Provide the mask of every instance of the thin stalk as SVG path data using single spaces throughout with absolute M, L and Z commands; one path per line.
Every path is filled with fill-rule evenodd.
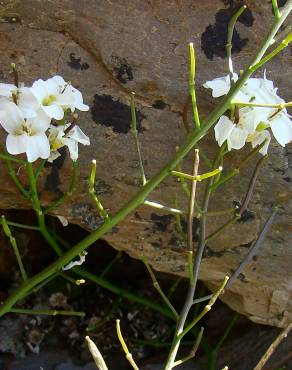
M 227 290 L 231 285 L 237 278 L 244 269 L 248 263 L 252 260 L 253 257 L 257 252 L 259 248 L 262 244 L 264 240 L 274 221 L 275 216 L 277 212 L 277 209 L 275 208 L 270 216 L 266 222 L 257 239 L 250 247 L 246 256 L 242 261 L 235 271 L 233 273 L 228 282 L 226 286 Z
M 255 370 L 259 370 L 263 369 L 264 366 L 268 360 L 277 348 L 282 341 L 287 337 L 292 328 L 292 321 L 288 326 L 281 331 L 281 332 L 276 338 L 267 350 L 254 369 Z
M 284 49 L 289 45 L 292 40 L 292 33 L 290 33 L 276 48 L 265 57 L 257 63 L 249 68 L 254 72 L 261 67 L 273 58 Z
M 226 49 L 227 55 L 228 67 L 230 78 L 231 83 L 235 82 L 234 81 L 233 70 L 233 65 L 231 53 L 232 49 L 232 41 L 235 25 L 238 19 L 247 7 L 246 5 L 242 5 L 237 11 L 231 18 L 228 25 L 227 40 Z
M 90 173 L 89 184 L 89 192 L 93 200 L 100 215 L 103 220 L 107 220 L 109 219 L 109 215 L 108 214 L 104 208 L 102 204 L 98 198 L 95 191 L 95 187 L 96 167 L 96 160 L 92 160 L 91 175 Z
M 112 218 L 103 224 L 89 235 L 50 265 L 40 272 L 20 285 L 0 307 L 0 317 L 10 310 L 11 307 L 23 296 L 37 285 L 61 269 L 65 265 L 69 263 L 70 261 L 109 231 L 135 209 L 142 204 L 152 191 L 169 175 L 170 171 L 175 169 L 182 160 L 190 151 L 208 132 L 222 114 L 229 109 L 232 99 L 247 80 L 252 75 L 253 71 L 250 67 L 245 70 L 237 81 L 231 88 L 227 94 L 204 121 L 201 126 L 200 130 L 194 130 L 189 134 L 172 159 L 167 163 L 165 167 L 149 180 L 127 204 L 122 207 Z M 289 0 L 283 9 L 279 20 L 276 20 L 256 55 L 252 60 L 251 65 L 256 64 L 262 57 L 270 45 L 275 35 L 289 14 L 292 8 L 292 0 Z
M 39 231 L 39 227 L 30 225 L 23 224 L 15 222 L 9 221 L 7 221 L 7 223 L 9 226 L 18 227 L 16 228 L 21 228 L 29 230 L 34 230 Z
M 144 204 L 153 208 L 154 208 L 166 211 L 174 214 L 178 214 L 182 215 L 186 213 L 177 208 L 171 207 L 166 206 L 159 203 L 152 201 L 146 200 L 145 199 Z
M 98 276 L 91 273 L 82 268 L 78 267 L 74 267 L 73 272 L 80 276 L 97 284 L 107 290 L 123 298 L 127 299 L 132 302 L 135 302 L 149 308 L 161 313 L 164 316 L 169 318 L 174 319 L 173 313 L 171 312 L 160 304 L 158 304 L 148 299 L 130 292 L 119 287 Z
M 193 114 L 193 121 L 197 129 L 200 129 L 200 120 L 198 112 L 195 89 L 195 54 L 194 50 L 193 43 L 189 43 L 190 61 L 190 70 L 189 89 L 189 93 L 191 97 Z
M 127 346 L 122 335 L 120 327 L 120 320 L 116 320 L 116 327 L 118 338 L 122 346 L 124 353 L 125 351 L 126 358 L 129 362 L 133 368 L 135 370 L 139 370 L 139 369 L 134 360 L 132 355 L 129 351 Z
M 21 164 L 25 165 L 23 164 L 27 163 L 23 160 L 21 160 L 7 154 L 0 154 L 0 159 L 13 161 L 13 162 Z
M 182 178 L 193 181 L 201 181 L 217 175 L 221 172 L 223 168 L 219 166 L 219 167 L 209 172 L 205 173 L 204 174 L 195 176 L 181 172 L 173 170 L 172 169 L 171 174 L 180 178 Z
M 147 181 L 146 179 L 141 152 L 138 136 L 137 125 L 136 115 L 135 102 L 135 94 L 133 91 L 131 94 L 130 109 L 131 107 L 131 131 L 133 135 L 135 142 L 137 152 L 140 171 L 142 181 L 142 185 L 145 185 Z
M 180 314 L 180 316 L 177 324 L 173 341 L 169 354 L 165 368 L 165 370 L 169 370 L 172 369 L 180 344 L 181 339 L 180 336 L 184 329 L 185 324 L 190 310 L 193 305 L 193 301 L 197 283 L 198 279 L 199 270 L 205 246 L 206 222 L 206 213 L 208 209 L 209 202 L 211 193 L 209 189 L 215 179 L 212 176 L 208 181 L 206 187 L 203 203 L 203 212 L 200 219 L 200 229 L 198 246 L 196 252 L 195 261 L 193 267 L 193 278 L 192 283 L 190 282 L 185 302 Z M 220 161 L 221 157 L 224 153 L 224 147 L 222 146 L 219 150 L 216 158 L 213 164 L 213 168 L 215 169 Z M 200 319 L 198 316 L 198 320 Z
M 199 150 L 195 148 L 195 155 L 192 174 L 194 178 L 194 180 L 192 180 L 191 191 L 189 202 L 188 212 L 187 233 L 187 239 L 188 257 L 188 261 L 189 275 L 190 283 L 192 286 L 193 282 L 193 225 L 194 209 L 194 205 L 196 194 L 196 190 L 197 182 L 196 178 L 198 177 L 199 159 L 200 161 L 199 154 Z
M 287 102 L 276 104 L 262 104 L 258 103 L 246 102 L 234 101 L 234 105 L 241 106 L 253 107 L 257 107 L 270 108 L 281 109 L 281 110 L 287 107 L 291 107 L 292 106 L 292 102 Z
M 51 212 L 65 202 L 65 200 L 69 197 L 71 197 L 74 191 L 76 183 L 77 175 L 77 162 L 73 161 L 72 164 L 72 174 L 70 183 L 69 188 L 60 198 L 56 200 L 49 206 L 44 210 L 44 214 L 47 214 Z
M 253 191 L 259 174 L 259 172 L 263 163 L 267 158 L 267 156 L 263 156 L 265 157 L 260 158 L 255 167 L 254 171 L 250 180 L 246 194 L 242 202 L 242 205 L 236 210 L 234 216 L 216 230 L 212 233 L 206 237 L 206 243 L 208 242 L 230 225 L 237 220 L 240 219 L 243 213 L 247 208 L 252 196 Z
M 194 301 L 193 299 L 193 305 L 196 304 L 203 302 L 207 300 L 210 300 L 212 296 L 212 294 L 209 294 L 209 295 L 195 299 Z
M 176 319 L 178 319 L 178 314 L 174 307 L 173 306 L 170 301 L 161 288 L 155 276 L 155 275 L 150 266 L 146 260 L 145 257 L 142 257 L 141 259 L 145 266 L 150 276 L 154 287 L 157 291 L 166 305 L 170 310 L 173 314 Z
M 28 162 L 26 166 L 30 185 L 31 193 L 31 201 L 37 217 L 40 232 L 50 245 L 51 245 L 58 256 L 61 256 L 62 252 L 62 250 L 61 249 L 52 236 L 48 231 L 45 222 L 45 215 L 42 209 L 39 198 L 37 189 L 37 185 L 35 176 L 33 168 L 31 163 Z M 58 271 L 54 271 L 54 273 L 56 272 Z
M 16 240 L 13 236 L 4 215 L 2 215 L 0 221 L 4 232 L 6 236 L 9 240 L 17 260 L 18 265 L 20 270 L 23 281 L 27 280 L 27 274 L 25 270 L 17 244 Z
M 279 11 L 277 0 L 272 0 L 273 11 L 276 19 L 279 19 L 281 15 Z
M 25 189 L 23 185 L 19 180 L 17 177 L 17 176 L 11 162 L 11 159 L 7 159 L 6 164 L 7 162 L 8 172 L 8 173 L 14 183 L 20 192 L 25 198 L 29 199 L 30 196 L 28 191 L 26 190 Z
M 181 340 L 205 315 L 209 312 L 216 301 L 222 293 L 228 281 L 229 277 L 227 276 L 226 275 L 221 285 L 217 291 L 213 294 L 208 304 L 206 305 L 201 313 L 178 335 L 178 339 L 176 340 Z
M 120 260 L 122 256 L 122 252 L 120 251 L 118 251 L 115 257 L 109 262 L 100 275 L 101 278 L 105 277 L 115 264 Z
M 240 169 L 246 165 L 251 159 L 255 157 L 255 156 L 261 149 L 265 144 L 265 140 L 264 142 L 257 146 L 250 152 L 248 154 L 243 160 L 241 160 L 239 164 L 232 170 L 218 181 L 213 184 L 211 188 L 211 192 L 212 192 L 230 180 L 234 177 L 240 174 Z M 267 156 L 262 157 L 266 159 Z
M 11 308 L 9 312 L 12 313 L 22 314 L 35 315 L 50 315 L 54 316 L 58 315 L 71 316 L 75 316 L 84 317 L 86 313 L 77 311 L 53 310 L 37 310 L 27 309 Z
M 39 165 L 36 170 L 35 175 L 35 176 L 37 180 L 39 176 L 43 170 L 45 165 L 47 161 L 48 160 L 42 159 Z
M 173 367 L 179 366 L 180 365 L 186 362 L 195 357 L 197 351 L 201 342 L 203 336 L 204 328 L 205 327 L 201 327 L 199 335 L 198 335 L 194 346 L 192 350 L 189 355 L 180 360 L 174 362 Z

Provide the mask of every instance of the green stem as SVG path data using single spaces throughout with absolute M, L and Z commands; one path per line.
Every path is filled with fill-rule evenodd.
M 191 97 L 192 103 L 193 116 L 193 120 L 197 129 L 200 129 L 201 124 L 200 123 L 200 119 L 199 117 L 197 103 L 195 89 L 195 55 L 194 50 L 193 43 L 189 43 L 190 61 L 190 73 L 189 88 L 189 92 Z
M 118 295 L 122 298 L 125 298 L 133 302 L 137 303 L 161 313 L 164 316 L 169 318 L 174 319 L 173 313 L 164 307 L 160 304 L 155 303 L 153 300 L 149 300 L 141 296 L 131 293 L 127 290 L 125 290 L 105 280 L 98 276 L 91 273 L 80 267 L 75 267 L 71 270 L 86 279 L 91 281 L 97 284 L 107 290 L 113 293 Z
M 38 167 L 37 167 L 35 175 L 35 176 L 37 180 L 42 171 L 47 161 L 48 160 L 42 159 Z
M 178 314 L 174 307 L 173 306 L 170 301 L 161 288 L 150 266 L 144 257 L 141 258 L 141 259 L 145 266 L 150 276 L 154 287 L 160 295 L 162 299 L 173 314 L 176 319 L 178 319 Z
M 28 191 L 25 190 L 22 184 L 18 179 L 14 169 L 11 162 L 11 159 L 7 159 L 7 161 L 8 173 L 14 183 L 18 189 L 25 198 L 29 199 L 30 196 Z
M 245 4 L 238 9 L 236 13 L 232 16 L 228 25 L 227 42 L 226 47 L 228 66 L 231 84 L 232 83 L 234 82 L 233 71 L 233 66 L 231 54 L 232 48 L 232 41 L 234 30 L 235 25 L 238 19 L 243 12 L 247 7 Z
M 92 160 L 91 175 L 90 173 L 89 184 L 89 192 L 101 217 L 103 220 L 107 220 L 109 219 L 109 215 L 108 214 L 104 208 L 102 204 L 98 198 L 95 191 L 95 187 L 96 169 L 96 160 Z
M 27 225 L 15 222 L 9 221 L 7 221 L 7 223 L 9 226 L 18 227 L 16 228 L 21 228 L 29 230 L 34 230 L 39 231 L 39 227 L 30 225 Z
M 287 47 L 292 40 L 292 33 L 290 33 L 276 48 L 265 57 L 257 63 L 251 66 L 250 68 L 253 72 L 260 68 L 261 67 L 273 58 L 284 49 Z
M 25 164 L 26 162 L 23 160 L 22 160 L 15 158 L 12 156 L 5 154 L 0 154 L 0 159 L 13 161 L 13 162 L 21 164 Z
M 58 256 L 62 255 L 62 250 L 48 231 L 45 222 L 45 215 L 42 209 L 38 195 L 37 186 L 36 180 L 32 164 L 28 162 L 26 166 L 30 185 L 31 193 L 31 201 L 36 214 L 39 226 L 39 229 L 41 233 L 45 239 L 53 248 Z
M 277 0 L 272 0 L 272 4 L 274 13 L 276 19 L 279 19 L 281 15 L 279 11 Z
M 54 316 L 58 315 L 73 316 L 77 316 L 84 317 L 86 313 L 82 312 L 75 311 L 55 310 L 37 310 L 25 309 L 11 308 L 9 312 L 12 313 L 22 314 L 37 315 L 50 315 Z
M 16 240 L 13 236 L 11 232 L 5 217 L 3 214 L 1 218 L 1 223 L 3 230 L 5 234 L 9 239 L 10 243 L 12 247 L 17 260 L 18 265 L 20 270 L 23 281 L 27 280 L 27 275 L 21 258 L 17 244 Z
M 141 188 L 137 194 L 119 211 L 110 219 L 76 245 L 70 250 L 59 258 L 53 263 L 32 278 L 28 279 L 4 302 L 0 308 L 0 316 L 5 315 L 18 300 L 22 296 L 44 280 L 60 270 L 65 265 L 69 263 L 70 261 L 109 231 L 135 209 L 144 202 L 149 195 L 169 174 L 171 170 L 174 170 L 181 161 L 190 151 L 208 132 L 222 114 L 229 109 L 232 99 L 247 80 L 252 74 L 254 69 L 247 68 L 242 74 L 238 80 L 231 88 L 228 93 L 210 115 L 206 118 L 201 126 L 200 130 L 193 130 L 187 137 L 185 141 L 180 147 L 173 158 L 169 162 L 169 163 Z M 257 63 L 265 53 L 276 33 L 287 17 L 292 8 L 292 0 L 290 0 L 283 9 L 281 18 L 275 22 L 270 32 L 263 43 L 259 51 L 251 63 L 252 66 Z

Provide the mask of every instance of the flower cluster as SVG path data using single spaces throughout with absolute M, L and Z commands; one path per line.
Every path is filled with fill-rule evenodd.
M 285 107 L 285 101 L 277 95 L 277 88 L 274 87 L 273 81 L 267 79 L 264 74 L 264 78 L 249 78 L 232 101 L 233 112 L 230 116 L 224 115 L 221 117 L 215 127 L 215 137 L 220 147 L 227 140 L 228 150 L 235 149 L 240 149 L 244 146 L 246 142 L 250 142 L 253 147 L 263 144 L 260 153 L 266 155 L 271 138 L 269 128 L 276 139 L 283 147 L 292 140 L 292 123 Z M 225 95 L 229 92 L 231 84 L 230 75 L 205 82 L 203 86 L 212 90 L 212 96 L 216 98 Z M 233 73 L 233 80 L 236 81 L 239 77 Z
M 7 151 L 13 155 L 26 153 L 28 162 L 33 162 L 39 158 L 46 159 L 52 161 L 60 155 L 58 151 L 62 146 L 67 146 L 72 160 L 76 161 L 78 157 L 78 143 L 85 145 L 90 145 L 89 139 L 74 122 L 70 123 L 68 117 L 77 109 L 81 111 L 86 111 L 90 108 L 83 103 L 83 98 L 81 93 L 68 82 L 65 82 L 63 78 L 59 76 L 55 76 L 45 81 L 41 79 L 35 81 L 31 87 L 19 86 L 8 84 L 0 83 L 0 124 L 8 134 L 6 140 Z

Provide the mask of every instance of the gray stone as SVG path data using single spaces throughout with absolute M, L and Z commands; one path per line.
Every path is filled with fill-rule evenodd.
M 200 114 L 204 118 L 216 103 L 202 87 L 203 82 L 226 73 L 225 45 L 226 23 L 239 2 L 212 0 L 197 2 L 189 0 L 155 1 L 67 0 L 62 1 L 12 0 L 0 2 L 1 25 L 0 45 L 1 55 L 1 81 L 11 82 L 9 67 L 12 61 L 21 69 L 21 80 L 28 84 L 39 77 L 46 78 L 58 72 L 84 93 L 85 100 L 91 107 L 91 112 L 80 114 L 80 124 L 91 139 L 91 147 L 81 148 L 78 190 L 67 203 L 54 212 L 88 229 L 95 229 L 101 221 L 88 195 L 88 177 L 91 159 L 96 158 L 98 166 L 96 188 L 105 207 L 113 214 L 137 192 L 140 178 L 135 146 L 129 128 L 128 91 L 136 91 L 141 144 L 147 177 L 151 177 L 175 154 L 175 147 L 182 143 L 185 135 L 182 114 L 188 90 L 188 42 L 194 41 L 197 61 L 197 89 Z M 281 209 L 271 230 L 256 259 L 246 269 L 243 276 L 221 298 L 232 308 L 258 322 L 276 326 L 285 326 L 292 318 L 291 292 L 291 147 L 285 149 L 272 141 L 269 159 L 263 169 L 249 208 L 252 212 L 245 222 L 235 224 L 208 245 L 208 253 L 203 262 L 200 277 L 212 289 L 218 286 L 224 275 L 236 267 L 247 252 L 247 247 L 255 238 L 275 204 Z M 144 206 L 128 217 L 104 238 L 111 244 L 137 258 L 144 254 L 155 269 L 186 276 L 186 260 L 185 247 L 179 240 L 175 230 L 175 221 L 172 216 Z M 259 46 L 272 21 L 270 1 L 258 2 L 247 1 L 250 7 L 237 25 L 234 46 L 234 64 L 237 72 L 246 65 Z M 66 156 L 44 171 L 40 186 L 42 201 L 44 205 L 64 192 L 70 180 L 70 159 Z M 233 180 L 212 199 L 210 210 L 229 208 L 242 198 L 247 187 L 254 163 L 242 171 L 242 176 Z M 291 58 L 289 48 L 267 65 L 267 75 L 274 79 L 281 95 L 287 99 L 291 84 Z M 29 206 L 18 194 L 6 173 L 6 165 L 1 161 L 0 208 L 25 208 Z M 174 179 L 169 179 L 151 194 L 151 199 L 169 205 L 173 204 L 174 194 L 178 191 L 180 207 L 186 208 L 186 202 L 178 184 Z M 212 159 L 217 149 L 212 132 L 203 141 L 203 149 Z M 243 153 L 231 152 L 224 165 L 226 171 L 236 164 Z M 228 218 L 220 216 L 208 222 L 208 232 L 212 232 Z M 21 166 L 17 171 L 19 178 L 25 183 L 27 178 Z M 183 163 L 185 171 L 190 170 L 190 160 Z M 200 199 L 203 191 L 201 185 L 197 195 Z M 1 141 L 4 146 L 3 131 Z

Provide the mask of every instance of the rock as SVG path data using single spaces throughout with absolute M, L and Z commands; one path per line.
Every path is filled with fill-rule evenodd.
M 88 195 L 88 177 L 91 159 L 96 158 L 98 167 L 96 185 L 96 190 L 106 208 L 113 214 L 138 191 L 140 179 L 136 151 L 130 131 L 130 120 L 128 91 L 135 91 L 137 98 L 137 118 L 146 174 L 150 178 L 169 160 L 185 136 L 182 115 L 188 90 L 188 42 L 193 41 L 196 49 L 198 98 L 200 114 L 203 118 L 215 104 L 209 93 L 202 88 L 203 82 L 226 73 L 225 45 L 227 21 L 242 1 L 208 0 L 203 2 L 183 1 L 95 1 L 51 0 L 46 2 L 12 0 L 1 2 L 1 81 L 10 82 L 9 67 L 12 61 L 21 69 L 21 80 L 28 84 L 39 77 L 46 78 L 57 73 L 70 81 L 83 92 L 91 111 L 80 115 L 80 124 L 91 139 L 92 145 L 81 149 L 78 189 L 74 196 L 53 213 L 92 230 L 102 223 Z M 277 326 L 285 326 L 292 319 L 291 294 L 291 201 L 291 148 L 282 148 L 275 142 L 271 143 L 270 157 L 262 171 L 245 219 L 234 224 L 215 241 L 209 243 L 202 267 L 200 277 L 212 289 L 218 286 L 224 275 L 235 268 L 247 252 L 247 248 L 254 239 L 275 205 L 279 205 L 280 211 L 269 235 L 254 261 L 248 266 L 241 277 L 225 294 L 222 298 L 229 306 L 257 322 Z M 113 246 L 128 253 L 135 258 L 145 255 L 155 269 L 186 276 L 186 261 L 185 246 L 181 243 L 175 230 L 174 216 L 143 206 L 138 209 L 104 237 Z M 258 48 L 272 21 L 272 10 L 269 2 L 258 4 L 247 0 L 250 6 L 239 19 L 234 38 L 234 64 L 237 71 L 244 67 Z M 42 174 L 40 188 L 43 205 L 63 194 L 70 181 L 70 159 L 66 153 Z M 252 163 L 212 200 L 210 210 L 229 208 L 244 196 L 254 164 Z M 288 63 L 289 48 L 266 66 L 268 76 L 274 79 L 281 95 L 288 100 L 292 65 Z M 8 176 L 2 175 L 0 179 L 1 198 L 0 208 L 26 208 L 30 206 L 18 195 Z M 174 193 L 179 192 L 179 205 L 186 209 L 186 202 L 178 184 L 174 179 L 169 179 L 151 194 L 151 199 L 169 205 L 173 204 Z M 217 148 L 212 133 L 204 139 L 203 148 L 212 159 Z M 232 152 L 224 165 L 226 171 L 236 164 L 243 153 Z M 220 216 L 208 222 L 208 233 L 212 232 L 228 218 Z M 17 171 L 20 180 L 26 183 L 24 168 L 20 166 Z M 0 172 L 6 174 L 6 164 L 1 161 Z M 183 163 L 185 171 L 190 170 L 190 160 Z M 203 190 L 201 185 L 198 194 L 200 199 Z M 1 141 L 4 146 L 3 131 Z

